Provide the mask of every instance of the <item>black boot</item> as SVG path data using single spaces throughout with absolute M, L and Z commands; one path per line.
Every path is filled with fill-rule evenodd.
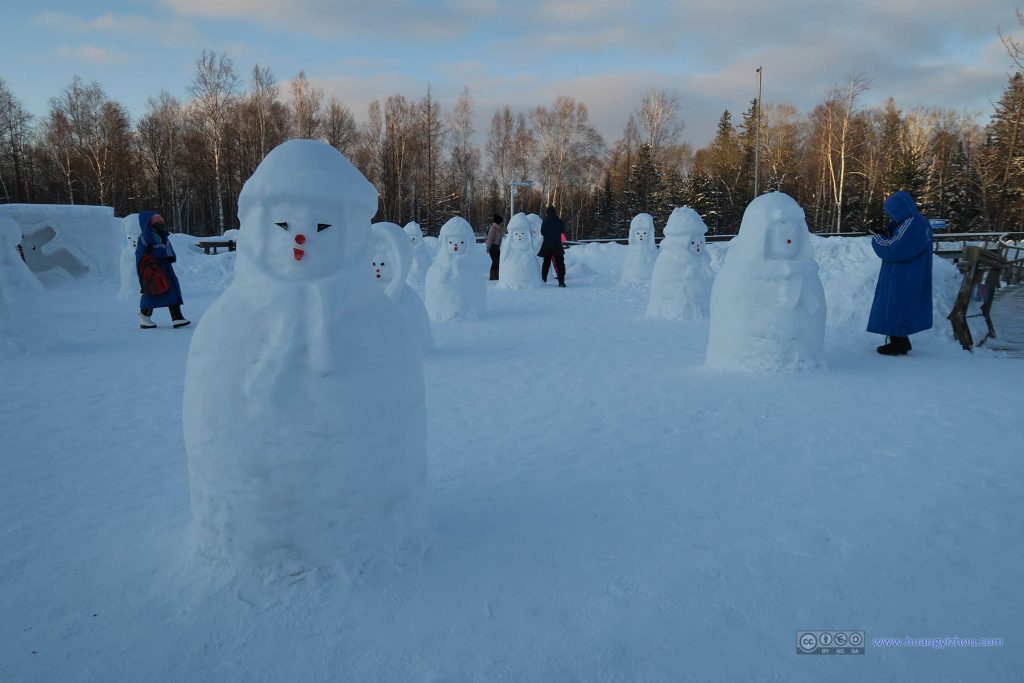
M 876 349 L 879 354 L 891 356 L 905 355 L 910 351 L 912 347 L 908 337 L 902 336 L 887 337 L 887 344 L 880 346 Z

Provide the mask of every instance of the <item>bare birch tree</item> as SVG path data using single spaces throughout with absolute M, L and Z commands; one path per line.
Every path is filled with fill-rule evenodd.
M 226 55 L 205 49 L 196 63 L 196 73 L 187 90 L 193 98 L 189 105 L 193 121 L 205 139 L 209 148 L 214 175 L 215 208 L 218 232 L 223 233 L 225 224 L 224 215 L 224 198 L 223 158 L 226 134 L 225 127 L 231 116 L 237 95 L 238 77 L 234 70 L 233 62 Z

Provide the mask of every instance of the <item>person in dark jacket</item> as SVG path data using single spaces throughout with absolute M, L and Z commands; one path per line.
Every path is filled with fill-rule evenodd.
M 141 329 L 151 329 L 157 327 L 151 318 L 154 308 L 168 308 L 171 316 L 173 328 L 188 326 L 191 322 L 183 316 L 181 309 L 183 302 L 180 286 L 172 265 L 177 259 L 169 238 L 169 234 L 162 218 L 158 213 L 150 211 L 139 213 L 140 235 L 136 247 L 136 263 L 140 281 L 141 293 L 139 318 Z
M 546 283 L 552 260 L 554 260 L 555 268 L 555 273 L 558 279 L 559 287 L 565 287 L 565 267 L 563 242 L 565 230 L 564 222 L 558 216 L 556 210 L 553 206 L 548 206 L 541 226 L 542 244 L 537 256 L 543 257 L 542 272 L 542 280 Z
M 932 328 L 932 265 L 933 251 L 931 225 L 921 214 L 911 195 L 904 191 L 898 191 L 886 200 L 884 208 L 889 220 L 888 226 L 872 235 L 872 247 L 882 262 L 867 328 L 869 332 L 887 335 L 887 343 L 877 348 L 878 353 L 885 355 L 905 355 L 912 349 L 908 335 Z
M 489 280 L 499 280 L 499 272 L 500 250 L 505 230 L 503 226 L 504 220 L 501 215 L 494 214 L 493 219 L 488 231 L 485 241 L 486 248 L 491 258 L 491 266 Z

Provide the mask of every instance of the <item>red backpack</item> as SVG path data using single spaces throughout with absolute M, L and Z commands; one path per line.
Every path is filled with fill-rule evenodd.
M 145 253 L 141 258 L 137 268 L 141 287 L 142 293 L 148 296 L 159 296 L 164 294 L 170 290 L 170 283 L 160 264 L 156 258 L 151 254 Z

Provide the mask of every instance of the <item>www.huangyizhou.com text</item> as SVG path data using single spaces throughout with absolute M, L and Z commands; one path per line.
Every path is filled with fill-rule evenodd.
M 957 636 L 935 637 L 924 637 L 918 638 L 906 636 L 899 638 L 872 638 L 872 645 L 876 647 L 901 648 L 928 648 L 935 649 L 958 648 L 988 648 L 1004 646 L 1004 639 L 997 637 L 963 637 Z

